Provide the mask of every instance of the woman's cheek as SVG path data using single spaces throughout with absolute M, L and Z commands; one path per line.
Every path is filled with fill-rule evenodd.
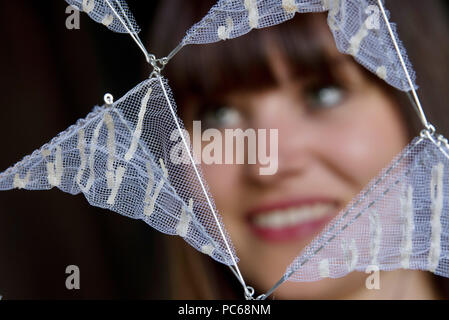
M 360 187 L 364 186 L 402 150 L 408 142 L 404 125 L 390 101 L 384 96 L 376 94 L 368 97 L 364 102 L 356 101 L 347 106 L 345 117 L 328 123 L 321 129 L 327 138 L 323 140 L 321 152 L 326 153 L 333 159 L 335 166 Z
M 239 179 L 239 173 L 243 165 L 212 164 L 208 165 L 203 164 L 202 169 L 216 205 L 222 212 L 234 211 L 233 206 L 238 203 L 239 187 L 242 183 Z

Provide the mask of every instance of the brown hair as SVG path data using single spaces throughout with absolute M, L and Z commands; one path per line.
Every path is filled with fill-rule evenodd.
M 268 86 L 274 82 L 274 78 L 267 66 L 265 44 L 267 33 L 271 35 L 283 49 L 289 62 L 295 67 L 295 71 L 303 75 L 316 74 L 331 81 L 334 76 L 332 65 L 333 61 L 326 55 L 316 27 L 321 14 L 297 14 L 293 20 L 264 30 L 255 30 L 242 37 L 214 44 L 199 45 L 191 45 L 184 48 L 169 63 L 162 74 L 168 78 L 178 104 L 181 117 L 183 113 L 183 103 L 188 97 L 199 96 L 206 105 L 222 93 L 237 87 L 251 88 L 255 86 Z M 445 110 L 449 92 L 449 88 L 445 79 L 449 62 L 448 26 L 440 3 L 436 1 L 423 3 L 419 0 L 410 0 L 405 7 L 398 0 L 387 4 L 392 16 L 391 20 L 397 22 L 399 35 L 415 68 L 421 101 L 430 122 L 435 125 L 439 133 L 449 136 L 449 125 Z M 182 239 L 170 239 L 168 247 L 170 251 L 169 266 L 171 275 L 170 280 L 173 298 L 201 299 L 208 298 L 240 298 L 242 289 L 229 270 L 186 245 Z M 191 1 L 163 0 L 157 13 L 150 45 L 150 51 L 161 57 L 168 54 L 181 40 L 190 26 L 201 19 L 216 1 Z M 406 94 L 391 87 L 364 68 L 360 67 L 369 79 L 378 83 L 395 99 L 412 138 L 423 128 Z M 435 276 L 435 284 L 445 296 L 449 291 L 448 280 Z

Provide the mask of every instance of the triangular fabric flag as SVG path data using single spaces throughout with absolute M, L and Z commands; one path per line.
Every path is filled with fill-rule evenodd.
M 178 48 L 190 44 L 199 44 L 210 43 L 235 38 L 243 35 L 254 29 L 264 28 L 279 24 L 293 18 L 296 12 L 303 13 L 328 11 L 327 21 L 334 37 L 337 48 L 340 52 L 351 55 L 363 66 L 391 85 L 406 92 L 411 89 L 392 40 L 387 26 L 381 15 L 381 11 L 376 0 L 240 0 L 219 0 L 204 18 L 189 29 Z M 397 40 L 406 67 L 415 87 L 415 74 L 411 64 L 407 57 L 405 49 L 399 40 Z M 395 25 L 391 24 L 392 32 L 395 38 L 398 39 Z
M 58 135 L 51 141 L 4 172 L 0 174 L 0 190 L 13 189 L 44 190 L 56 187 L 65 192 L 73 194 L 83 193 L 91 205 L 108 209 L 129 217 L 142 220 L 163 233 L 181 236 L 191 245 L 200 251 L 227 265 L 235 264 L 230 254 L 238 261 L 233 248 L 205 185 L 199 168 L 194 169 L 192 163 L 185 161 L 187 151 L 181 143 L 181 132 L 186 136 L 181 120 L 175 114 L 176 108 L 171 91 L 164 79 L 158 77 L 145 80 L 130 91 L 117 102 L 97 107 L 85 118 Z
M 429 271 L 438 275 L 449 277 L 449 150 L 447 143 L 443 143 L 432 136 L 416 137 L 392 162 L 390 166 L 385 169 L 364 188 L 333 220 L 303 251 L 287 269 L 284 278 L 293 281 L 314 281 L 326 278 L 341 278 L 354 270 L 364 272 L 368 269 L 379 270 L 412 269 Z
M 136 34 L 140 32 L 140 29 L 125 0 L 64 0 L 70 5 L 78 10 L 86 13 L 95 21 L 104 25 L 110 30 L 121 33 L 128 33 L 130 32 Z

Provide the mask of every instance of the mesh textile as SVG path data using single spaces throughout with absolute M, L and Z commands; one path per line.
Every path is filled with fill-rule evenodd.
M 447 183 L 449 176 L 449 160 L 447 156 L 449 149 L 442 145 L 438 146 L 428 138 L 417 137 L 392 162 L 390 166 L 385 169 L 375 178 L 354 198 L 295 260 L 287 269 L 285 277 L 290 276 L 289 281 L 314 281 L 329 277 L 334 278 L 342 277 L 354 270 L 364 272 L 371 266 L 376 266 L 379 270 L 410 269 L 426 270 L 442 276 L 449 277 L 449 190 Z
M 140 32 L 140 29 L 134 17 L 128 7 L 126 1 L 122 0 L 100 0 L 64 0 L 70 5 L 78 10 L 86 13 L 95 21 L 104 25 L 109 29 L 115 32 L 124 33 L 128 33 L 128 31 L 123 24 L 124 22 L 131 32 L 136 34 Z M 108 3 L 114 8 L 115 12 L 111 8 Z M 119 14 L 120 18 L 119 19 L 115 13 Z
M 255 29 L 269 27 L 286 21 L 294 17 L 296 12 L 303 13 L 328 11 L 328 24 L 334 37 L 337 48 L 340 52 L 352 55 L 356 61 L 391 85 L 401 90 L 406 91 L 411 90 L 402 67 L 386 24 L 382 17 L 376 0 L 237 0 L 219 0 L 204 18 L 188 30 L 186 35 L 181 42 L 181 45 L 211 43 L 241 36 Z M 398 39 L 398 45 L 415 88 L 415 74 L 404 48 Z M 393 33 L 397 39 L 396 25 L 392 24 Z

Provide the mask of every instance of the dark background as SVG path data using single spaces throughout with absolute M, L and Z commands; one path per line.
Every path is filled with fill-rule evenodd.
M 0 192 L 0 294 L 6 299 L 168 298 L 167 286 L 162 282 L 167 268 L 162 264 L 165 243 L 170 241 L 170 237 L 158 233 L 143 222 L 130 219 L 109 211 L 90 206 L 82 195 L 73 196 L 54 189 L 49 191 L 35 192 L 20 190 Z M 1 39 L 0 62 L 0 171 L 4 170 L 45 143 L 89 112 L 95 104 L 103 104 L 103 95 L 108 91 L 118 98 L 148 76 L 150 69 L 145 64 L 144 57 L 128 35 L 117 34 L 98 24 L 81 12 L 80 30 L 68 30 L 65 26 L 67 3 L 62 0 L 22 0 L 14 1 L 0 0 L 0 35 Z M 146 41 L 151 30 L 152 18 L 158 1 L 144 0 L 128 0 L 128 4 L 142 30 L 140 36 L 151 53 L 151 44 Z M 81 290 L 67 290 L 65 268 L 72 264 L 77 265 L 81 273 Z
M 33 0 L 6 1 L 0 0 L 0 37 L 1 41 L 0 60 L 0 170 L 2 171 L 36 149 L 91 111 L 94 105 L 103 103 L 103 94 L 111 92 L 116 99 L 147 77 L 149 72 L 142 54 L 129 36 L 112 32 L 100 24 L 93 22 L 86 14 L 80 13 L 80 30 L 68 30 L 65 26 L 67 3 L 62 0 L 41 1 Z M 154 240 L 156 231 L 140 220 L 133 220 L 109 211 L 90 206 L 82 195 L 73 196 L 55 189 L 48 191 L 26 191 L 22 190 L 4 191 L 0 193 L 0 294 L 4 299 L 55 298 L 166 298 L 165 285 L 161 283 L 166 268 L 158 262 L 164 253 L 163 243 Z M 142 29 L 140 36 L 145 43 L 157 1 L 128 0 L 128 4 Z M 65 286 L 65 268 L 70 264 L 78 265 L 81 275 L 81 290 L 67 290 Z M 158 240 L 167 237 L 158 234 Z

